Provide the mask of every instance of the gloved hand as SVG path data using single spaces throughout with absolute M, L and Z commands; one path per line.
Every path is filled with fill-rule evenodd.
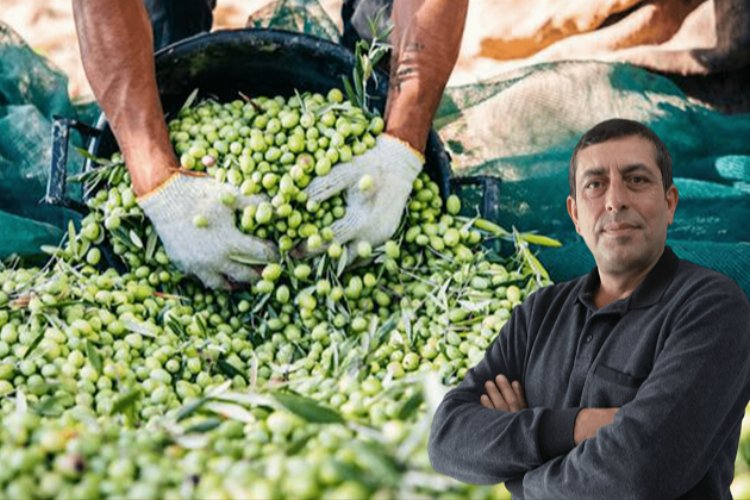
M 334 222 L 332 226 L 335 240 L 342 244 L 353 242 L 366 241 L 375 246 L 387 240 L 396 230 L 399 224 L 414 181 L 419 173 L 424 162 L 423 156 L 404 142 L 387 134 L 382 134 L 377 138 L 375 146 L 360 156 L 356 156 L 349 162 L 334 167 L 328 175 L 315 178 L 305 190 L 309 199 L 318 202 L 324 201 L 342 190 L 347 190 L 346 212 L 343 218 Z
M 207 287 L 229 289 L 233 283 L 246 283 L 258 280 L 258 273 L 249 266 L 233 260 L 230 255 L 236 254 L 254 260 L 268 262 L 278 258 L 275 246 L 268 242 L 242 233 L 235 225 L 235 210 L 240 210 L 250 204 L 259 204 L 264 198 L 259 196 L 249 197 L 241 195 L 236 187 L 221 183 L 210 177 L 176 173 L 159 187 L 139 198 L 138 202 L 158 233 L 170 258 L 183 271 L 197 276 Z M 225 203 L 234 200 L 234 204 Z

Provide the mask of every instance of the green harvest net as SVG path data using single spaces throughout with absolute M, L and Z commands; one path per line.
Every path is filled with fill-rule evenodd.
M 58 244 L 68 219 L 77 218 L 76 212 L 46 205 L 40 202 L 45 193 L 51 156 L 51 125 L 53 116 L 58 115 L 92 121 L 97 109 L 92 105 L 73 105 L 68 97 L 67 78 L 26 45 L 22 39 L 6 25 L 0 23 L 0 259 L 14 254 L 32 258 L 40 255 L 39 246 L 43 244 Z M 80 157 L 74 157 L 71 170 L 75 172 L 75 165 L 81 166 Z
M 590 127 L 609 117 L 631 118 L 647 124 L 665 141 L 673 157 L 675 182 L 680 192 L 680 202 L 668 242 L 681 257 L 728 274 L 750 294 L 750 225 L 744 225 L 750 209 L 750 114 L 725 115 L 691 102 L 669 79 L 629 65 L 594 62 L 564 62 L 532 66 L 500 75 L 492 81 L 447 89 L 433 124 L 452 156 L 455 175 L 490 174 L 502 180 L 499 206 L 488 214 L 504 226 L 536 231 L 562 240 L 563 248 L 541 250 L 539 256 L 556 282 L 587 272 L 595 264 L 582 241 L 576 234 L 565 210 L 568 159 L 578 138 Z M 46 186 L 50 157 L 50 118 L 55 114 L 93 121 L 92 107 L 75 107 L 67 97 L 66 80 L 6 27 L 0 26 L 0 235 L 0 256 L 36 254 L 40 243 L 57 243 L 70 213 L 38 204 Z M 252 21 L 258 26 L 294 30 L 330 39 L 339 36 L 334 25 L 316 1 L 281 0 Z

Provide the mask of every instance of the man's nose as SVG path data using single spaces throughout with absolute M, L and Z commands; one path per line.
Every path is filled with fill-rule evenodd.
M 613 179 L 609 184 L 606 194 L 606 210 L 612 212 L 617 212 L 628 208 L 628 193 L 624 182 L 620 179 Z

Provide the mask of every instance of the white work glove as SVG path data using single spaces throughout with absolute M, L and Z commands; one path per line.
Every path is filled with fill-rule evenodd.
M 197 276 L 207 287 L 230 289 L 232 284 L 252 282 L 258 280 L 258 273 L 248 265 L 240 263 L 229 257 L 234 254 L 253 260 L 268 262 L 278 258 L 274 245 L 261 239 L 244 234 L 235 225 L 235 211 L 252 204 L 256 205 L 263 201 L 263 196 L 248 197 L 241 195 L 238 189 L 228 184 L 221 183 L 210 177 L 176 173 L 159 187 L 139 198 L 138 202 L 153 225 L 172 261 L 183 271 Z M 236 200 L 235 206 L 229 206 L 222 202 L 222 197 L 227 195 L 234 196 Z M 196 216 L 203 216 L 208 223 L 205 227 L 197 227 L 195 222 Z
M 395 232 L 398 227 L 414 182 L 420 171 L 424 162 L 423 156 L 404 142 L 387 134 L 381 134 L 376 140 L 376 145 L 362 155 L 356 156 L 349 162 L 334 167 L 328 175 L 315 178 L 305 190 L 310 200 L 321 202 L 346 189 L 346 212 L 344 217 L 334 222 L 332 226 L 335 240 L 342 244 L 353 242 L 352 246 L 361 241 L 366 241 L 374 246 L 384 242 Z M 369 176 L 373 181 L 370 189 L 360 190 L 360 182 L 364 176 Z

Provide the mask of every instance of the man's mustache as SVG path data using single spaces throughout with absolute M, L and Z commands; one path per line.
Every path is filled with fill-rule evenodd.
M 614 230 L 628 228 L 630 227 L 635 228 L 643 227 L 644 223 L 643 219 L 635 213 L 625 213 L 619 212 L 615 214 L 606 213 L 596 222 L 595 229 L 597 233 Z

